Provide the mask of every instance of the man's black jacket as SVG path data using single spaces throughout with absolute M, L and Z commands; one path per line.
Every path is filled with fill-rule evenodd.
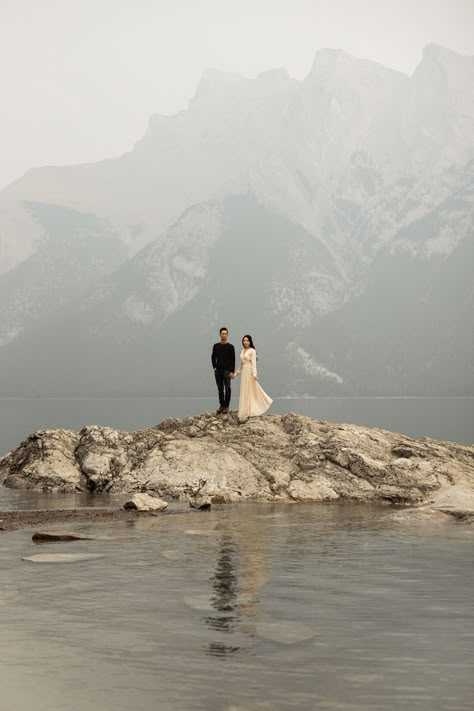
M 219 342 L 213 345 L 211 360 L 213 368 L 228 370 L 231 372 L 235 372 L 235 350 L 233 344 Z

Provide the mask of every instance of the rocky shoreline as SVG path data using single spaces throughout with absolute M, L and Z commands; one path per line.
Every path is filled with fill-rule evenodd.
M 474 513 L 474 447 L 426 438 L 416 439 L 380 429 L 321 421 L 292 413 L 285 415 L 267 415 L 240 423 L 234 411 L 227 418 L 208 413 L 181 419 L 169 419 L 153 427 L 130 433 L 106 427 L 88 426 L 77 432 L 70 430 L 44 430 L 33 433 L 17 448 L 0 459 L 0 483 L 12 488 L 45 491 L 134 494 L 146 491 L 167 501 L 188 502 L 199 496 L 215 504 L 248 500 L 273 501 L 352 501 L 406 505 L 425 510 L 442 511 L 467 518 Z M 89 513 L 75 514 L 105 519 L 140 515 L 134 512 L 89 509 Z M 20 521 L 22 512 L 14 512 Z M 14 516 L 6 516 L 13 523 Z

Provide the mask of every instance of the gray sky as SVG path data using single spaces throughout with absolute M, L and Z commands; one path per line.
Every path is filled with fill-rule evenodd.
M 411 74 L 421 57 L 422 48 L 431 41 L 467 55 L 474 55 L 474 0 L 261 0 L 0 0 L 0 70 L 1 74 L 0 149 L 0 188 L 19 177 L 29 168 L 40 165 L 81 162 L 119 155 L 130 148 L 143 133 L 151 113 L 173 113 L 186 107 L 205 68 L 209 67 L 253 77 L 265 69 L 284 66 L 297 80 L 308 74 L 316 51 L 324 47 L 338 48 Z

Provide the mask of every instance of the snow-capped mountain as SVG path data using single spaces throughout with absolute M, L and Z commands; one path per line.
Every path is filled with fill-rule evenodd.
M 0 357 L 2 391 L 45 393 L 137 392 L 202 394 L 210 390 L 208 351 L 220 325 L 227 324 L 236 343 L 246 331 L 256 335 L 267 382 L 274 393 L 464 394 L 473 390 L 472 284 L 474 135 L 474 59 L 429 44 L 412 78 L 337 50 L 320 50 L 305 81 L 292 80 L 283 69 L 263 73 L 253 80 L 212 71 L 205 73 L 187 110 L 171 117 L 153 116 L 146 133 L 131 152 L 114 160 L 80 166 L 36 169 L 0 193 Z

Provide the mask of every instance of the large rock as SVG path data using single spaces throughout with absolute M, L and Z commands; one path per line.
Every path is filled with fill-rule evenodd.
M 124 509 L 129 509 L 141 511 L 151 511 L 158 512 L 168 508 L 168 502 L 165 501 L 154 495 L 150 495 L 145 493 L 138 493 L 133 495 L 131 499 L 124 503 Z
M 84 483 L 84 477 L 76 460 L 75 451 L 80 441 L 79 433 L 69 430 L 57 429 L 59 430 L 40 430 L 29 436 L 17 449 L 0 459 L 0 479 L 6 486 L 22 489 L 34 489 L 46 491 L 83 491 L 89 489 Z
M 453 514 L 456 518 L 474 521 L 474 489 L 464 484 L 455 484 L 448 487 L 442 488 L 426 499 L 418 509 L 419 513 L 434 514 Z
M 284 415 L 267 415 L 239 424 L 235 413 L 224 419 L 205 413 L 194 417 L 167 420 L 152 428 L 129 433 L 106 427 L 90 426 L 78 433 L 66 430 L 43 430 L 32 435 L 15 450 L 0 460 L 0 479 L 6 486 L 47 490 L 136 493 L 151 492 L 168 500 L 191 500 L 198 495 L 216 502 L 250 499 L 281 500 L 332 500 L 345 499 L 426 505 L 438 491 L 448 492 L 453 485 L 474 496 L 474 448 L 427 438 L 416 440 L 400 434 L 348 424 L 334 424 L 291 413 Z

